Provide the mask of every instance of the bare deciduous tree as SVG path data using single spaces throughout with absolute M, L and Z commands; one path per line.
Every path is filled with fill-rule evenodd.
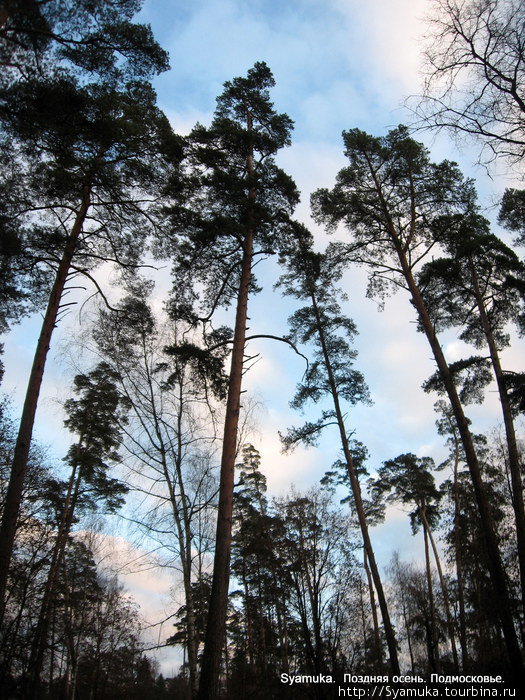
M 464 135 L 471 136 L 483 143 L 480 160 L 486 164 L 504 156 L 517 164 L 525 154 L 525 5 L 519 0 L 433 0 L 433 12 L 428 21 L 429 27 L 428 43 L 424 53 L 426 61 L 423 95 L 414 99 L 414 108 L 420 128 L 447 129 L 459 136 Z

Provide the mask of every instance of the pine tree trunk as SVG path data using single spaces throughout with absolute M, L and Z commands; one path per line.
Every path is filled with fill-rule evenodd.
M 418 313 L 421 324 L 431 348 L 453 410 L 464 449 L 482 525 L 483 533 L 488 559 L 488 564 L 495 595 L 495 604 L 499 614 L 510 663 L 516 677 L 523 678 L 523 662 L 514 624 L 508 591 L 505 571 L 502 563 L 489 504 L 483 483 L 481 472 L 468 422 L 463 410 L 449 367 L 434 331 L 433 325 L 405 257 L 399 249 L 402 267 L 412 297 L 412 301 Z
M 80 488 L 81 474 L 76 462 L 73 467 L 68 486 L 68 490 L 53 550 L 51 562 L 40 608 L 39 616 L 32 644 L 29 663 L 30 681 L 28 698 L 38 699 L 40 692 L 40 677 L 47 640 L 52 597 L 65 550 L 67 539 L 71 530 L 75 506 Z M 80 449 L 80 441 L 77 447 L 77 456 Z
M 367 578 L 369 593 L 374 632 L 375 654 L 375 660 L 380 663 L 382 660 L 382 653 L 379 627 L 375 596 L 373 582 L 368 561 L 367 553 L 365 548 L 363 548 L 363 564 Z
M 475 266 L 471 258 L 469 258 L 469 266 L 477 305 L 484 333 L 489 349 L 491 360 L 499 394 L 505 429 L 512 489 L 512 503 L 515 516 L 516 532 L 521 589 L 522 613 L 525 613 L 525 508 L 523 500 L 523 486 L 522 482 L 520 458 L 516 437 L 512 412 L 501 365 L 498 351 L 479 284 L 479 280 Z
M 404 277 L 423 330 L 429 343 L 452 408 L 465 453 L 465 457 L 469 470 L 480 517 L 488 561 L 488 566 L 495 594 L 495 604 L 499 615 L 511 668 L 515 678 L 522 682 L 524 678 L 524 667 L 513 618 L 505 572 L 500 553 L 489 503 L 484 487 L 481 471 L 468 422 L 463 410 L 452 375 L 435 332 L 433 324 L 413 275 L 407 256 L 409 242 L 402 243 L 390 214 L 387 203 L 384 197 L 381 184 L 371 162 L 369 162 L 370 171 L 379 195 L 391 241 L 399 260 Z M 412 195 L 412 212 L 411 231 L 415 231 L 417 227 L 414 199 Z
M 234 472 L 237 443 L 247 318 L 247 313 L 253 253 L 253 228 L 249 226 L 243 242 L 243 251 L 240 282 L 238 292 L 230 374 L 229 379 L 221 463 L 214 563 L 211 594 L 207 622 L 198 696 L 199 700 L 211 700 L 218 697 L 220 665 L 225 636 L 230 566 L 234 479 Z M 249 152 L 247 162 L 249 189 L 248 198 L 251 212 L 255 198 L 253 167 L 253 152 Z M 251 118 L 247 127 L 251 132 Z
M 460 507 L 458 478 L 459 458 L 459 446 L 456 431 L 456 426 L 453 426 L 453 436 L 455 445 L 454 466 L 453 498 L 454 502 L 454 545 L 456 572 L 456 576 L 458 588 L 459 620 L 459 632 L 462 660 L 462 670 L 466 670 L 468 666 L 468 652 L 466 626 L 466 619 L 464 593 L 463 568 L 462 564 L 460 534 Z
M 428 598 L 430 614 L 430 636 L 431 642 L 429 645 L 430 656 L 429 661 L 431 668 L 434 672 L 438 672 L 440 668 L 439 652 L 439 648 L 437 632 L 435 606 L 431 573 L 428 540 L 428 535 L 427 528 L 423 525 L 425 560 Z
M 455 639 L 455 635 L 453 622 L 450 608 L 448 591 L 443 573 L 440 559 L 436 544 L 425 513 L 424 508 L 421 512 L 421 517 L 430 542 L 437 568 L 442 592 L 451 647 L 456 672 L 459 670 L 459 663 Z
M 28 459 L 38 400 L 44 372 L 45 364 L 52 334 L 56 324 L 62 296 L 72 261 L 90 204 L 90 189 L 86 186 L 83 192 L 82 202 L 78 211 L 70 234 L 66 241 L 62 256 L 57 271 L 39 336 L 29 380 L 15 448 L 9 484 L 6 496 L 0 532 L 0 624 L 2 623 L 6 601 L 6 592 L 9 567 L 12 555 L 25 478 L 27 470 Z
M 383 621 L 391 668 L 394 675 L 399 675 L 400 670 L 397 652 L 397 644 L 380 575 L 369 534 L 368 525 L 361 494 L 361 490 L 355 468 L 349 445 L 338 393 L 324 334 L 322 322 L 315 295 L 312 290 L 311 300 L 317 323 L 317 329 L 322 348 L 324 360 L 332 395 L 344 455 L 363 541 L 377 595 Z

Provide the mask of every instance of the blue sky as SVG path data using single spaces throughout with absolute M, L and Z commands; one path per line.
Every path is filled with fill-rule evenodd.
M 428 0 L 257 0 L 249 2 L 237 0 L 147 0 L 139 19 L 150 23 L 160 44 L 170 52 L 172 70 L 155 80 L 160 104 L 178 132 L 187 133 L 196 121 L 209 122 L 224 82 L 244 73 L 257 61 L 265 60 L 273 71 L 277 83 L 272 95 L 277 110 L 287 112 L 295 122 L 293 145 L 279 156 L 279 164 L 294 177 L 303 195 L 297 216 L 314 229 L 320 248 L 329 240 L 309 218 L 309 196 L 317 187 L 332 187 L 337 172 L 345 163 L 342 151 L 341 130 L 357 127 L 378 135 L 410 118 L 403 105 L 405 97 L 420 90 L 420 50 L 426 27 L 422 19 L 429 9 Z M 440 459 L 443 453 L 440 439 L 434 432 L 433 398 L 422 393 L 420 384 L 434 369 L 424 338 L 416 333 L 413 312 L 407 297 L 400 293 L 388 301 L 384 313 L 378 313 L 376 303 L 365 298 L 366 277 L 363 271 L 351 271 L 343 280 L 351 298 L 345 308 L 359 328 L 357 367 L 363 371 L 372 391 L 373 407 L 358 407 L 349 414 L 349 424 L 371 451 L 371 469 L 385 459 L 410 451 Z M 262 340 L 256 347 L 263 357 L 246 378 L 246 387 L 263 402 L 259 430 L 252 440 L 262 453 L 262 465 L 273 493 L 284 494 L 293 482 L 299 489 L 315 485 L 339 453 L 336 434 L 325 436 L 321 450 L 299 450 L 289 457 L 281 455 L 277 432 L 302 420 L 287 407 L 305 365 L 283 345 Z M 67 392 L 77 358 L 66 350 L 72 327 L 64 324 L 54 337 L 38 415 L 38 435 L 53 446 L 66 444 L 61 430 L 60 400 Z M 476 149 L 466 144 L 459 150 L 448 137 L 420 133 L 436 161 L 446 157 L 459 161 L 463 170 L 476 178 L 483 202 L 493 214 L 493 201 L 510 181 L 503 166 L 489 178 L 481 168 L 474 168 Z M 6 342 L 6 378 L 3 386 L 19 402 L 23 391 L 40 319 L 34 317 L 15 329 Z M 265 292 L 252 300 L 250 311 L 252 331 L 262 333 L 286 332 L 285 320 L 294 307 L 271 291 L 277 272 L 273 262 L 259 268 Z M 421 549 L 410 533 L 405 514 L 398 513 L 373 535 L 383 564 L 387 563 L 394 546 L 402 549 L 402 556 L 416 556 Z M 165 608 L 170 580 L 127 577 L 131 590 L 139 593 L 149 619 Z M 468 410 L 477 430 L 484 430 L 500 421 L 495 396 L 491 393 L 485 405 Z M 445 337 L 445 348 L 450 359 L 458 359 L 462 348 L 454 332 Z M 524 345 L 520 342 L 506 356 L 506 367 L 519 368 Z M 172 657 L 165 657 L 162 670 L 171 673 Z
M 193 3 L 181 10 L 182 3 L 159 0 L 145 4 L 142 16 L 151 23 L 161 43 L 170 51 L 172 71 L 158 79 L 157 86 L 162 104 L 170 112 L 184 118 L 195 112 L 208 113 L 225 80 L 244 73 L 258 60 L 266 60 L 274 73 L 277 83 L 274 93 L 275 103 L 293 118 L 296 124 L 295 137 L 297 141 L 316 139 L 330 143 L 349 123 L 373 129 L 398 122 L 390 112 L 398 106 L 395 93 L 406 88 L 415 59 L 409 33 L 417 29 L 416 13 L 424 11 L 427 2 L 399 0 L 364 3 L 353 0 L 307 0 L 287 2 L 240 2 L 236 0 L 213 0 Z

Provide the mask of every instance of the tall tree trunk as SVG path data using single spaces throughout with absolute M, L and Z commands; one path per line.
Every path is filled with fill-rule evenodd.
M 407 257 L 410 239 L 404 244 L 400 239 L 383 194 L 381 183 L 371 163 L 368 164 L 380 198 L 390 237 L 401 266 L 401 271 L 404 277 L 423 330 L 431 347 L 440 375 L 445 387 L 460 434 L 480 516 L 487 555 L 489 570 L 496 598 L 495 602 L 499 614 L 510 663 L 514 676 L 523 681 L 524 667 L 513 618 L 505 572 L 502 562 L 490 507 L 483 483 L 480 467 L 467 420 L 450 370 L 435 332 L 433 324 L 418 287 L 414 279 L 411 266 Z M 417 227 L 414 197 L 412 192 L 412 205 L 411 238 Z
M 436 544 L 426 516 L 424 508 L 421 512 L 421 517 L 429 539 L 434 556 L 443 597 L 449 635 L 453 658 L 456 672 L 459 668 L 459 663 L 455 639 L 454 626 L 450 608 L 448 591 L 443 573 L 440 559 Z
M 213 576 L 202 661 L 201 674 L 198 696 L 199 700 L 211 700 L 218 697 L 221 656 L 224 644 L 229 584 L 235 459 L 236 455 L 247 318 L 247 313 L 253 253 L 254 223 L 250 222 L 243 244 L 240 282 L 238 291 L 236 313 L 223 440 L 220 477 Z M 248 194 L 249 214 L 253 217 L 253 205 L 255 201 L 253 151 L 251 148 L 247 160 L 249 190 Z M 248 131 L 252 130 L 251 115 L 248 117 Z
M 384 196 L 381 183 L 370 160 L 369 168 L 377 190 L 387 225 L 390 238 L 399 260 L 402 273 L 405 279 L 412 303 L 418 315 L 421 326 L 430 346 L 453 411 L 465 453 L 465 457 L 469 470 L 480 517 L 488 562 L 489 571 L 495 594 L 495 603 L 500 619 L 511 669 L 515 678 L 523 683 L 524 677 L 524 665 L 514 624 L 505 571 L 502 562 L 490 507 L 484 486 L 481 471 L 468 422 L 447 362 L 435 332 L 433 324 L 419 289 L 414 279 L 411 265 L 407 257 L 410 241 L 417 227 L 414 197 L 412 192 L 412 211 L 411 232 L 409 240 L 405 243 L 401 241 Z
M 482 293 L 479 284 L 479 279 L 473 260 L 469 257 L 469 267 L 476 301 L 484 333 L 489 349 L 491 361 L 498 388 L 506 435 L 512 490 L 512 503 L 515 516 L 516 532 L 521 589 L 522 614 L 525 614 L 525 508 L 523 498 L 523 486 L 522 482 L 520 458 L 511 408 L 499 355 Z
M 489 571 L 494 589 L 496 606 L 498 611 L 507 649 L 511 669 L 516 678 L 523 679 L 524 673 L 523 662 L 514 624 L 505 571 L 502 562 L 490 507 L 484 486 L 480 467 L 469 426 L 449 367 L 435 332 L 433 324 L 413 275 L 404 249 L 397 235 L 394 225 L 390 221 L 390 234 L 399 259 L 404 276 L 422 327 L 430 346 L 451 405 L 461 438 L 480 516 L 487 555 Z
M 66 499 L 57 533 L 50 566 L 45 587 L 36 628 L 32 643 L 29 664 L 30 681 L 29 685 L 28 698 L 37 700 L 40 693 L 40 677 L 48 635 L 48 631 L 52 600 L 68 537 L 71 530 L 76 502 L 78 498 L 81 480 L 81 471 L 75 462 L 70 477 Z M 78 442 L 77 449 L 77 456 L 80 450 L 81 441 Z
M 490 507 L 484 486 L 478 460 L 469 426 L 450 371 L 419 290 L 414 280 L 405 257 L 403 256 L 405 275 L 412 295 L 412 299 L 431 348 L 448 395 L 462 441 L 480 516 L 491 578 L 496 598 L 495 603 L 497 607 L 507 648 L 510 664 L 516 676 L 523 678 L 523 662 L 514 624 L 507 586 L 506 576 L 502 562 Z
M 369 593 L 374 632 L 375 655 L 375 660 L 380 663 L 382 660 L 382 653 L 379 627 L 375 596 L 373 582 L 368 561 L 367 553 L 365 548 L 363 548 L 363 565 L 367 578 Z
M 78 211 L 70 234 L 66 241 L 62 256 L 58 266 L 36 349 L 25 398 L 13 460 L 0 531 L 0 625 L 2 622 L 5 609 L 8 572 L 13 550 L 18 517 L 21 505 L 22 496 L 37 405 L 44 372 L 45 364 L 52 334 L 56 324 L 62 296 L 71 264 L 90 204 L 90 188 L 85 186 L 82 196 L 82 201 Z
M 429 654 L 429 663 L 431 668 L 434 672 L 438 672 L 440 668 L 439 649 L 438 636 L 437 631 L 435 605 L 431 572 L 427 528 L 423 525 L 425 560 L 428 599 L 430 615 L 430 635 Z
M 400 670 L 397 652 L 397 644 L 380 575 L 369 534 L 367 519 L 362 499 L 360 486 L 350 449 L 342 410 L 340 405 L 337 387 L 332 369 L 330 356 L 326 342 L 321 318 L 314 291 L 311 289 L 311 300 L 317 324 L 317 329 L 321 345 L 339 429 L 341 442 L 346 463 L 359 524 L 373 580 L 377 593 L 379 606 L 381 611 L 389 655 L 390 664 L 393 675 L 399 675 Z
M 455 452 L 454 454 L 453 490 L 454 512 L 454 546 L 456 574 L 458 589 L 459 619 L 459 632 L 462 660 L 462 669 L 466 670 L 468 663 L 468 654 L 465 605 L 463 570 L 461 551 L 460 532 L 460 506 L 458 476 L 459 462 L 459 445 L 456 431 L 458 426 L 452 425 Z

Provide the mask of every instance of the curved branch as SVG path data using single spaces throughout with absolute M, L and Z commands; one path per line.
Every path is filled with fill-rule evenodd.
M 305 372 L 308 371 L 309 365 L 308 358 L 299 351 L 294 343 L 289 339 L 285 337 L 281 337 L 268 334 L 259 334 L 257 335 L 253 335 L 245 338 L 246 342 L 250 340 L 261 338 L 271 339 L 286 343 L 301 357 L 305 360 L 307 366 Z

